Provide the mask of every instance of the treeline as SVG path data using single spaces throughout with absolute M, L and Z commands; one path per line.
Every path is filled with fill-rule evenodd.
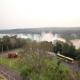
M 6 36 L 5 36 L 2 38 L 0 38 L 0 52 L 12 50 L 11 49 L 21 48 L 25 49 L 26 52 L 28 52 L 32 51 L 32 53 L 38 52 L 36 53 L 40 52 L 44 53 L 45 52 L 51 52 L 60 53 L 66 56 L 76 59 L 80 59 L 80 49 L 76 49 L 74 45 L 73 47 L 73 44 L 69 41 L 66 42 L 66 43 L 59 41 L 57 41 L 53 44 L 52 42 L 44 41 L 39 42 L 33 41 L 29 39 L 27 39 L 17 38 L 16 34 L 15 36 L 10 36 L 12 37 Z
M 58 53 L 60 53 L 66 56 L 76 59 L 80 59 L 79 55 L 80 57 L 80 49 L 76 49 L 74 45 L 70 42 L 69 41 L 65 43 L 61 42 L 62 41 L 58 41 L 54 44 L 53 51 L 53 52 Z
M 10 49 L 20 48 L 27 42 L 23 39 L 19 38 L 18 39 L 16 35 L 14 36 L 8 37 L 10 36 L 5 36 L 2 38 L 0 38 L 0 52 L 7 51 L 12 50 Z

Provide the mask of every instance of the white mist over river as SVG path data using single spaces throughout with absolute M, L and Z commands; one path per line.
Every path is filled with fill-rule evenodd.
M 39 42 L 40 41 L 44 41 L 53 42 L 53 43 L 57 40 L 65 42 L 67 41 L 59 35 L 61 34 L 52 34 L 51 32 L 45 33 L 47 32 L 44 32 L 40 34 L 22 34 L 24 33 L 18 34 L 0 34 L 0 38 L 2 38 L 4 36 L 12 36 L 17 35 L 18 38 L 22 38 L 26 39 L 30 38 L 31 40 L 35 40 Z M 75 40 L 70 40 L 76 48 L 76 49 L 80 48 L 80 39 L 73 39 Z
M 9 35 L 7 36 L 12 36 L 17 35 L 18 38 L 22 38 L 27 39 L 29 38 L 33 40 L 39 41 L 43 41 L 54 42 L 55 40 L 59 40 L 65 42 L 66 40 L 62 38 L 61 38 L 59 34 L 52 34 L 51 32 L 45 33 L 47 32 L 44 32 L 40 34 L 0 34 L 0 38 L 2 38 L 4 36 Z

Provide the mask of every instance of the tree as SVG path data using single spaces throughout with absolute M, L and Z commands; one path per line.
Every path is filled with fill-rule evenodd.
M 53 50 L 55 53 L 59 53 L 57 52 L 62 53 L 62 49 L 63 43 L 64 42 L 58 41 L 54 44 L 53 49 Z
M 10 37 L 8 36 L 4 36 L 3 39 L 3 45 L 4 49 L 8 51 L 9 49 L 10 41 Z
M 76 53 L 75 45 L 74 47 L 73 44 L 69 42 L 68 44 L 68 42 L 64 43 L 60 41 L 57 41 L 53 48 L 53 50 L 55 53 L 59 53 L 58 52 L 66 56 L 70 57 L 75 58 L 77 54 Z
M 74 58 L 76 57 L 76 51 L 75 46 L 71 45 L 73 44 L 64 43 L 63 45 L 62 52 L 63 55 Z

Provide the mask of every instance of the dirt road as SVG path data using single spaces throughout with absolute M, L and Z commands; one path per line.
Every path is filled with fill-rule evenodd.
M 0 74 L 1 74 L 6 77 L 7 80 L 22 80 L 22 78 L 19 74 L 12 70 L 3 65 L 0 64 Z

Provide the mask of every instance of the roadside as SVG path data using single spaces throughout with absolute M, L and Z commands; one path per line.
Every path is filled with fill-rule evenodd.
M 22 80 L 22 77 L 19 75 L 21 74 L 19 74 L 5 66 L 0 64 L 0 74 L 1 74 L 7 78 L 7 80 Z
M 0 80 L 7 80 L 1 73 L 0 75 Z

